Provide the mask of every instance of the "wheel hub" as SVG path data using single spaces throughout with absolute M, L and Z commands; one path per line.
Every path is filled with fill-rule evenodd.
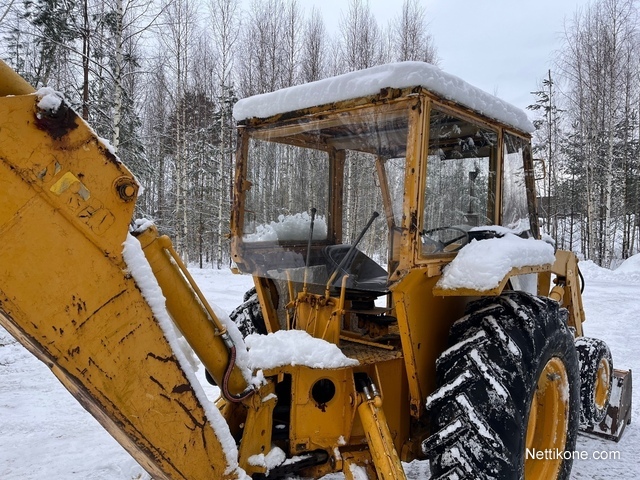
M 611 382 L 610 380 L 611 376 L 610 365 L 606 358 L 602 358 L 599 363 L 596 375 L 594 394 L 594 402 L 598 409 L 602 410 L 606 406 L 609 396 L 609 390 Z
M 562 465 L 564 451 L 567 440 L 567 432 L 569 416 L 569 383 L 565 365 L 559 357 L 553 357 L 545 365 L 538 379 L 537 386 L 532 398 L 526 433 L 525 474 L 525 480 L 547 480 L 557 478 Z

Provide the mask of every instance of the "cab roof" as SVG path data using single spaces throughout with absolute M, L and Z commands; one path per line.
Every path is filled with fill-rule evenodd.
M 524 111 L 464 81 L 458 77 L 445 72 L 436 66 L 422 62 L 401 62 L 378 66 L 283 89 L 242 99 L 235 104 L 233 111 L 234 119 L 239 122 L 252 118 L 266 118 L 289 112 L 377 94 L 383 89 L 388 88 L 402 89 L 410 87 L 422 87 L 447 100 L 455 102 L 484 116 L 498 121 L 517 130 L 529 133 L 534 132 L 534 127 Z

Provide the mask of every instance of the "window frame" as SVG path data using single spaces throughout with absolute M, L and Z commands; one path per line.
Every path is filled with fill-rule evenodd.
M 428 162 L 430 146 L 430 126 L 431 114 L 434 109 L 442 113 L 495 133 L 497 140 L 496 145 L 493 149 L 493 154 L 489 159 L 489 171 L 495 173 L 489 177 L 488 190 L 494 193 L 492 211 L 489 217 L 495 226 L 499 224 L 502 208 L 502 164 L 503 128 L 498 124 L 485 121 L 476 115 L 467 113 L 454 105 L 443 102 L 431 97 L 426 96 L 426 107 L 424 111 L 422 125 L 425 142 L 421 149 L 419 178 L 420 182 L 419 196 L 417 204 L 418 220 L 414 244 L 415 244 L 414 261 L 415 265 L 439 263 L 448 263 L 458 252 L 442 252 L 435 254 L 426 254 L 422 253 L 420 233 L 425 228 L 424 219 L 428 170 Z

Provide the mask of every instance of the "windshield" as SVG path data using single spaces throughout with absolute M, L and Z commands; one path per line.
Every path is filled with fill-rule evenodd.
M 335 271 L 339 282 L 348 273 L 351 287 L 365 290 L 386 288 L 386 270 L 389 253 L 389 230 L 399 222 L 402 209 L 410 105 L 407 101 L 298 120 L 255 129 L 246 128 L 249 135 L 246 177 L 248 188 L 245 193 L 241 243 L 244 271 L 271 278 L 301 280 L 306 272 L 308 282 L 324 286 Z M 312 247 L 307 248 L 313 220 Z M 304 268 L 309 256 L 309 268 Z
M 422 242 L 422 255 L 444 254 L 457 251 L 469 241 L 468 231 L 475 227 L 493 224 L 495 205 L 495 186 L 498 137 L 497 132 L 437 109 L 433 108 L 430 115 L 429 140 L 423 219 Z

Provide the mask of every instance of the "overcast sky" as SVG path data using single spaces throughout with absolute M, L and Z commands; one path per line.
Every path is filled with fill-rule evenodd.
M 570 22 L 576 10 L 589 4 L 589 0 L 422 0 L 426 7 L 430 30 L 434 38 L 440 61 L 439 65 L 445 71 L 459 76 L 468 82 L 523 108 L 535 101 L 530 92 L 536 90 L 540 81 L 553 66 L 552 62 L 554 54 L 562 45 L 565 21 Z M 340 19 L 347 11 L 349 0 L 302 0 L 303 7 L 310 10 L 311 5 L 316 5 L 324 15 L 327 30 L 336 34 Z M 403 0 L 369 0 L 370 7 L 381 26 L 386 26 L 389 19 L 398 15 Z

